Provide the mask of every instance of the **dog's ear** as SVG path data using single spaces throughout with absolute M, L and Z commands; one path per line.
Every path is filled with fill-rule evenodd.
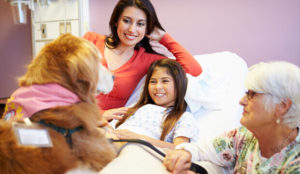
M 78 95 L 81 100 L 90 103 L 96 103 L 95 97 L 97 90 L 97 84 L 99 76 L 99 64 L 101 55 L 98 50 L 93 44 L 86 40 L 80 38 L 81 42 L 80 47 L 74 52 L 69 54 L 68 58 L 68 76 L 70 79 L 70 84 L 72 84 L 72 91 Z M 67 46 L 72 47 L 72 43 Z M 75 45 L 78 43 L 74 43 Z
M 98 60 L 100 60 L 95 56 L 97 55 L 91 55 L 89 50 L 87 53 L 86 51 L 82 50 L 77 56 L 72 58 L 73 62 L 68 65 L 69 71 L 69 75 L 72 86 L 72 91 L 78 95 L 81 100 L 90 103 L 96 103 L 95 97 L 96 95 L 97 89 L 97 85 L 99 68 L 99 64 Z M 77 58 L 81 56 L 81 59 Z

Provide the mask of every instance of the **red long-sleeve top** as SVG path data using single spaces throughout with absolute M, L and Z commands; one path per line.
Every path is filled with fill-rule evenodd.
M 152 62 L 162 59 L 167 58 L 163 56 L 149 53 L 146 53 L 144 48 L 140 48 L 139 50 L 135 50 L 133 56 L 123 65 L 117 69 L 112 71 L 115 77 L 113 90 L 108 94 L 101 94 L 96 97 L 98 102 L 99 107 L 103 110 L 122 107 L 124 106 L 138 83 L 141 79 L 146 73 Z M 167 32 L 159 42 L 166 47 L 175 57 L 177 62 L 179 62 L 186 72 L 194 76 L 198 76 L 202 71 L 201 67 L 191 54 L 176 41 L 175 41 Z M 106 36 L 102 35 L 92 32 L 87 32 L 83 37 L 93 43 L 99 50 L 102 54 L 104 56 L 105 40 Z M 102 63 L 107 69 L 107 65 L 105 57 L 102 57 Z

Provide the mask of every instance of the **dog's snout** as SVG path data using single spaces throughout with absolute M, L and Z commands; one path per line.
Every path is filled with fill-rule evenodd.
M 115 75 L 112 75 L 113 82 L 115 79 Z
M 113 73 L 103 66 L 102 66 L 100 62 L 99 78 L 98 81 L 97 90 L 101 93 L 106 94 L 110 92 L 113 88 L 114 82 L 115 77 Z

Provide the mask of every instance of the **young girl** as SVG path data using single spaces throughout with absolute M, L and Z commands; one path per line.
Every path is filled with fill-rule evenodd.
M 114 131 L 118 138 L 123 139 L 129 138 L 142 139 L 162 148 L 173 148 L 180 143 L 192 141 L 193 137 L 197 137 L 198 130 L 194 124 L 193 117 L 190 113 L 186 112 L 185 113 L 187 105 L 184 99 L 187 87 L 187 80 L 186 75 L 180 64 L 174 60 L 168 59 L 164 59 L 153 62 L 150 67 L 147 74 L 143 91 L 139 100 L 132 108 L 130 108 L 123 118 L 116 125 L 117 130 Z

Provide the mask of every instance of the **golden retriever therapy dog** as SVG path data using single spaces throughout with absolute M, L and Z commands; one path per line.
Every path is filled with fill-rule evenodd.
M 94 171 L 99 171 L 116 156 L 115 148 L 108 142 L 104 135 L 104 131 L 99 126 L 103 123 L 108 123 L 103 120 L 96 102 L 95 95 L 99 92 L 109 93 L 113 86 L 113 75 L 107 70 L 101 66 L 100 61 L 101 56 L 96 47 L 87 41 L 69 34 L 65 34 L 52 42 L 46 45 L 28 67 L 26 74 L 19 79 L 20 88 L 16 90 L 8 101 L 6 107 L 3 117 L 6 121 L 0 119 L 0 174 L 61 174 L 66 172 L 71 169 L 83 166 Z M 22 121 L 22 124 L 15 120 L 27 120 L 27 125 Z M 48 141 L 45 129 L 49 134 L 50 140 Z

